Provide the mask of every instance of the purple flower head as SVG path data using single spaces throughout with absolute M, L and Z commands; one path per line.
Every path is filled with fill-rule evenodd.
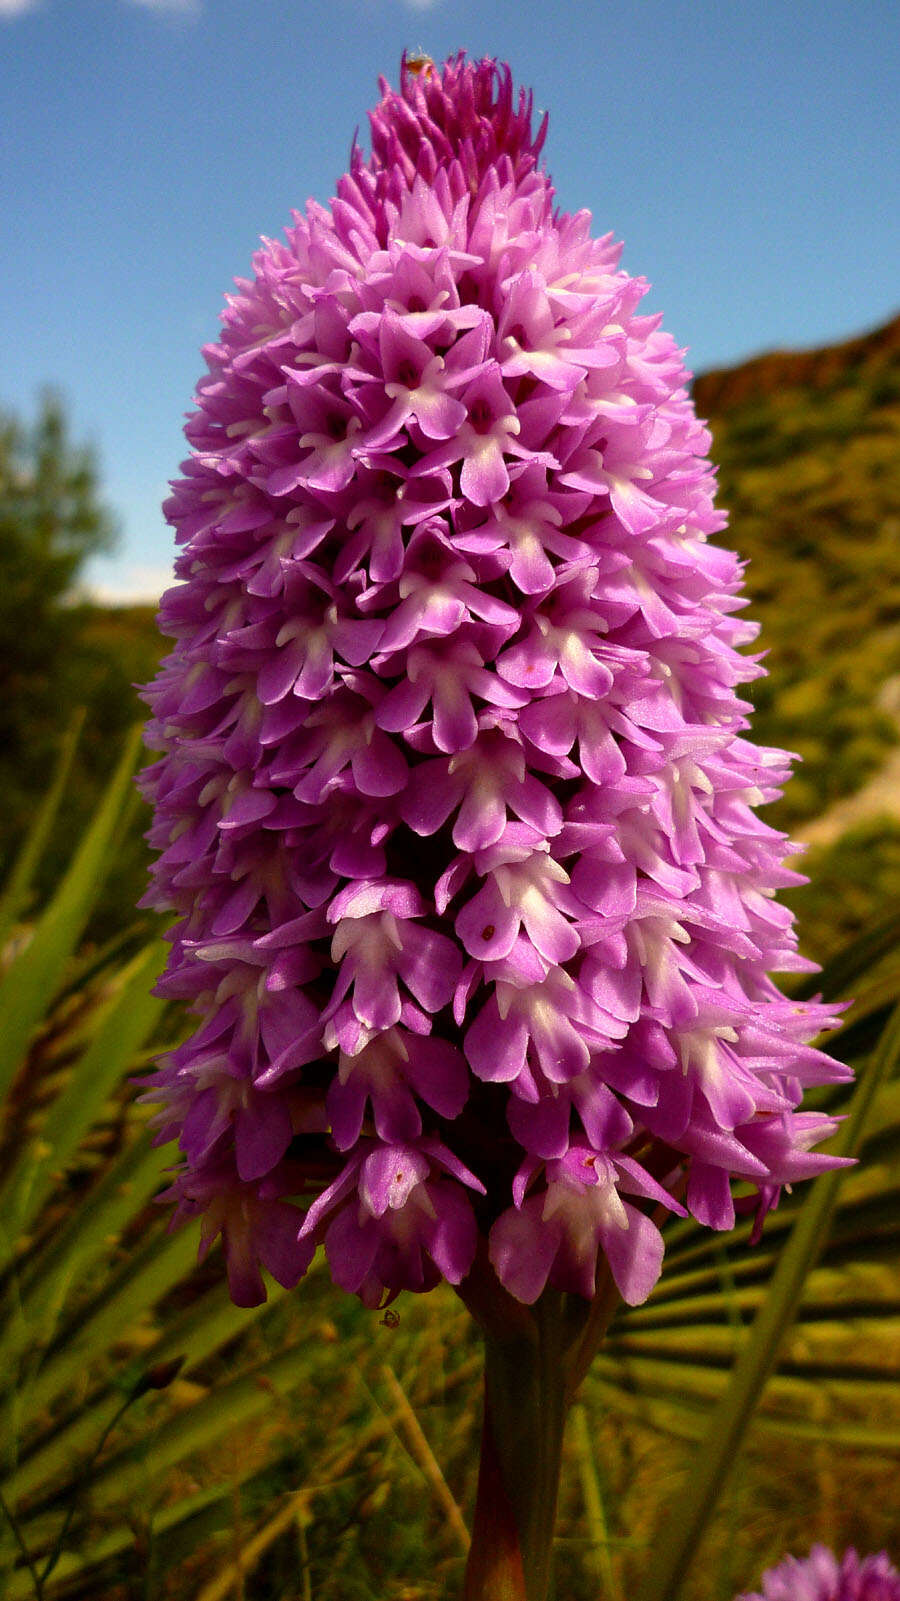
M 805 1560 L 787 1556 L 781 1563 L 763 1573 L 761 1593 L 745 1593 L 734 1601 L 900 1601 L 900 1574 L 884 1552 L 861 1559 L 853 1548 L 848 1548 L 840 1562 L 831 1550 L 822 1545 L 815 1545 Z
M 144 774 L 159 857 L 148 902 L 176 913 L 162 993 L 188 1001 L 197 1027 L 158 1069 L 159 1139 L 179 1138 L 178 1216 L 201 1215 L 204 1243 L 221 1233 L 237 1299 L 262 1298 L 261 1266 L 293 1285 L 323 1242 L 335 1280 L 367 1303 L 468 1275 L 478 1246 L 510 1294 L 531 1303 L 547 1284 L 590 1298 L 608 1269 L 627 1301 L 646 1298 L 660 1270 L 667 1209 L 723 1230 L 734 1224 L 733 1182 L 762 1219 L 781 1187 L 834 1162 L 811 1148 L 834 1131 L 834 1120 L 798 1110 L 805 1086 L 838 1081 L 847 1071 L 808 1044 L 835 1011 L 785 1000 L 768 974 L 806 969 L 775 891 L 799 880 L 781 863 L 792 847 L 755 812 L 780 791 L 788 759 L 750 743 L 740 683 L 757 677 L 737 558 L 711 541 L 726 525 L 678 348 L 640 305 L 645 285 L 623 273 L 612 237 L 592 238 L 588 213 L 560 214 L 539 158 L 545 135 L 505 66 L 457 57 L 419 75 L 406 67 L 371 116 L 372 156 L 356 147 L 329 209 L 310 202 L 280 242 L 266 241 L 228 302 L 186 432 L 192 452 L 165 508 L 181 549 L 159 621 L 175 645 L 147 695 L 159 761 Z

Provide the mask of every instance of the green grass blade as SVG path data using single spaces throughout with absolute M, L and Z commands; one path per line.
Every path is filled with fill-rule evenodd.
M 821 972 L 812 974 L 791 988 L 791 994 L 799 999 L 807 998 L 820 992 L 829 1000 L 844 996 L 886 956 L 900 947 L 900 913 L 894 912 L 873 928 L 868 929 L 845 946 L 823 966 Z
M 237 1490 L 270 1481 L 274 1469 L 276 1482 L 284 1483 L 284 1471 L 279 1472 L 277 1455 L 272 1455 L 260 1468 L 255 1461 L 227 1481 L 156 1507 L 151 1515 L 153 1537 L 168 1536 L 165 1555 L 182 1550 L 174 1536 L 183 1528 L 187 1544 L 184 1556 L 194 1552 L 200 1539 L 233 1522 Z M 195 1442 L 198 1448 L 214 1444 L 231 1425 L 232 1412 L 243 1417 L 248 1382 L 266 1407 L 266 1392 L 273 1383 L 284 1396 L 305 1381 L 303 1358 L 296 1349 L 279 1354 L 187 1410 L 191 1414 L 204 1410 L 199 1429 L 186 1428 L 174 1450 L 172 1465 L 178 1466 Z M 332 1444 L 317 1461 L 313 1483 L 295 1484 L 295 1491 L 317 1497 L 324 1494 L 364 1460 L 374 1445 L 400 1423 L 400 1411 L 378 1413 L 348 1434 L 337 1433 Z M 138 1490 L 146 1492 L 160 1459 L 148 1460 L 146 1450 L 140 1444 L 117 1454 L 90 1483 L 90 1506 L 104 1508 L 104 1527 L 111 1513 L 120 1517 Z M 133 1550 L 136 1536 L 133 1521 L 127 1519 L 86 1542 L 80 1539 L 61 1555 L 50 1588 L 65 1586 L 94 1574 L 118 1554 Z M 31 1549 L 42 1551 L 52 1545 L 60 1520 L 63 1496 L 55 1506 L 23 1517 L 22 1527 Z M 442 1379 L 439 1389 L 443 1400 L 455 1387 L 470 1384 L 480 1366 L 480 1357 L 462 1364 L 447 1383 Z M 26 1571 L 21 1567 L 9 1578 L 3 1601 L 23 1601 L 29 1594 Z M 427 1406 L 437 1394 L 429 1387 L 419 1399 Z M 123 1479 L 117 1470 L 124 1463 L 131 1463 L 131 1470 Z M 243 1316 L 253 1319 L 258 1309 L 246 1309 Z M 290 1451 L 290 1465 L 295 1471 L 295 1453 Z M 229 1400 L 233 1394 L 238 1400 L 234 1409 Z M 96 1583 L 91 1596 L 102 1592 Z M 98 1525 L 91 1519 L 92 1534 Z M 259 1499 L 251 1494 L 252 1505 Z
M 0 1268 L 4 1265 L 20 1234 L 30 1227 L 110 1095 L 120 1083 L 162 1013 L 163 1003 L 150 994 L 151 986 L 164 965 L 166 948 L 156 941 L 116 975 L 105 1010 L 91 1020 L 93 1037 L 69 1076 L 69 1082 L 50 1108 L 37 1137 L 29 1142 L 0 1189 L 0 1208 L 7 1244 L 0 1241 Z
M 608 1362 L 602 1355 L 597 1357 L 598 1377 L 609 1377 L 623 1369 L 634 1389 L 643 1394 L 701 1403 L 718 1401 L 729 1388 L 736 1347 L 719 1345 L 714 1349 L 699 1348 L 684 1353 L 637 1350 L 622 1351 Z M 896 1367 L 892 1356 L 889 1363 L 884 1360 L 859 1363 L 824 1360 L 782 1364 L 769 1382 L 768 1399 L 804 1411 L 816 1395 L 828 1394 L 841 1402 L 861 1401 L 872 1406 L 896 1398 Z
M 293 1341 L 290 1347 L 215 1387 L 206 1397 L 173 1413 L 163 1397 L 152 1403 L 154 1423 L 142 1429 L 137 1440 L 113 1450 L 84 1485 L 90 1542 L 81 1534 L 63 1554 L 53 1577 L 53 1586 L 92 1572 L 96 1562 L 112 1554 L 98 1528 L 108 1528 L 110 1517 L 124 1519 L 110 1534 L 118 1551 L 133 1547 L 135 1532 L 126 1510 L 132 1505 L 158 1508 L 152 1514 L 154 1531 L 173 1528 L 207 1504 L 207 1494 L 159 1507 L 160 1486 L 196 1452 L 214 1452 L 230 1432 L 286 1411 L 282 1403 L 310 1378 L 303 1348 Z M 29 1549 L 43 1551 L 52 1546 L 72 1487 L 122 1396 L 109 1392 L 92 1412 L 90 1429 L 68 1437 L 68 1451 L 60 1450 L 55 1486 L 38 1476 L 30 1489 L 31 1508 L 17 1508 Z M 374 1444 L 400 1423 L 400 1411 L 361 1418 L 349 1433 L 336 1429 L 324 1454 L 316 1459 L 314 1482 L 308 1486 L 310 1495 L 320 1494 L 365 1458 Z M 437 1391 L 428 1385 L 418 1399 L 421 1407 L 471 1384 L 481 1363 L 475 1354 L 458 1365 L 450 1376 L 441 1375 Z M 240 1470 L 237 1477 L 207 1493 L 222 1513 L 204 1532 L 234 1518 L 234 1488 L 248 1479 Z M 11 1500 L 19 1499 L 28 1484 L 29 1459 L 5 1488 Z M 270 1453 L 262 1466 L 249 1469 L 252 1476 L 261 1479 L 271 1473 L 276 1459 Z M 11 1582 L 9 1597 L 23 1595 L 21 1569 Z M 267 1308 L 236 1312 L 249 1322 Z M 345 1378 L 348 1365 L 336 1354 L 337 1371 Z M 157 1359 L 158 1346 L 145 1359 Z M 276 1429 L 273 1440 L 285 1439 Z
M 225 1384 L 219 1384 L 198 1403 L 163 1418 L 157 1431 L 141 1440 L 136 1446 L 117 1453 L 103 1463 L 92 1480 L 91 1493 L 98 1506 L 113 1500 L 119 1502 L 144 1491 L 148 1483 L 158 1482 L 164 1474 L 179 1466 L 191 1453 L 209 1450 L 226 1435 L 236 1431 L 278 1408 L 303 1381 L 305 1374 L 301 1352 L 290 1348 Z M 21 1494 L 21 1480 L 15 1474 L 9 1484 L 14 1500 Z
M 69 1548 L 64 1550 L 47 1585 L 47 1592 L 56 1593 L 60 1587 L 66 1587 L 67 1593 L 74 1585 L 79 1584 L 78 1594 L 85 1595 L 80 1586 L 88 1574 L 97 1574 L 127 1553 L 134 1553 L 137 1533 L 132 1523 L 122 1523 L 95 1536 L 86 1549 Z M 183 1526 L 200 1524 L 207 1534 L 225 1522 L 233 1509 L 235 1486 L 229 1483 L 209 1487 L 168 1506 L 154 1510 L 151 1529 L 155 1539 L 167 1537 L 167 1555 L 171 1538 Z M 34 1585 L 26 1569 L 22 1565 L 4 1579 L 3 1601 L 34 1601 Z M 36 1548 L 44 1558 L 54 1539 L 49 1531 L 35 1541 Z M 105 1592 L 96 1588 L 93 1595 L 100 1596 Z M 33 1540 L 36 1534 L 33 1528 L 29 1532 Z M 252 1469 L 246 1476 L 252 1478 Z
M 706 1340 L 712 1330 L 718 1330 L 730 1321 L 717 1294 L 711 1293 L 700 1297 L 672 1303 L 652 1314 L 651 1308 L 643 1319 L 629 1319 L 608 1343 L 607 1349 L 614 1351 L 622 1334 L 624 1343 L 633 1336 L 648 1332 L 665 1337 L 670 1334 L 674 1337 L 689 1330 L 699 1339 Z M 883 1292 L 867 1301 L 851 1300 L 813 1300 L 806 1296 L 797 1313 L 797 1322 L 833 1323 L 842 1326 L 847 1319 L 896 1320 L 900 1314 L 900 1301 L 895 1292 Z M 741 1290 L 736 1297 L 736 1307 L 742 1324 L 750 1322 L 764 1298 L 767 1285 L 755 1284 Z
M 741 1348 L 728 1388 L 715 1412 L 708 1437 L 681 1492 L 677 1496 L 651 1545 L 652 1556 L 638 1601 L 674 1601 L 720 1495 L 763 1388 L 777 1358 L 779 1347 L 802 1295 L 804 1283 L 819 1254 L 836 1207 L 843 1171 L 839 1169 L 819 1177 L 805 1201 L 776 1269 L 769 1294 Z M 840 1154 L 852 1155 L 858 1152 L 875 1095 L 882 1081 L 890 1075 L 900 1058 L 900 1011 L 898 1007 L 884 1032 L 877 1053 L 859 1080 L 840 1142 Z
M 198 1401 L 175 1412 L 163 1408 L 155 1433 L 146 1433 L 136 1443 L 108 1456 L 91 1479 L 91 1498 L 97 1508 L 120 1505 L 154 1485 L 196 1452 L 206 1452 L 217 1446 L 223 1437 L 267 1416 L 289 1415 L 285 1403 L 309 1379 L 302 1346 L 292 1345 L 219 1385 Z M 349 1446 L 339 1441 L 335 1446 L 335 1460 L 353 1460 L 374 1440 L 394 1429 L 400 1419 L 399 1409 L 373 1417 L 356 1431 Z M 468 1384 L 481 1363 L 478 1358 L 461 1365 L 445 1389 L 459 1382 Z M 9 1499 L 18 1500 L 21 1480 L 14 1476 L 9 1480 Z
M 154 1508 L 148 1514 L 149 1531 L 157 1544 L 164 1539 L 166 1571 L 195 1552 L 200 1541 L 228 1526 L 233 1517 L 236 1492 L 263 1479 L 269 1468 L 261 1470 L 254 1465 L 225 1484 L 218 1483 L 179 1498 L 170 1504 Z M 107 1592 L 101 1586 L 103 1572 L 127 1555 L 134 1559 L 137 1536 L 134 1521 L 126 1521 L 100 1531 L 93 1531 L 89 1544 L 64 1550 L 48 1584 L 48 1593 L 56 1593 L 62 1587 L 68 1595 L 77 1586 L 75 1593 L 85 1596 L 88 1574 L 92 1577 L 91 1597 L 99 1597 Z M 20 1567 L 6 1579 L 2 1592 L 3 1601 L 34 1601 L 34 1588 L 26 1568 Z M 29 1526 L 28 1532 L 38 1551 L 44 1553 L 51 1547 L 59 1516 Z
M 25 1056 L 32 1034 L 44 1016 L 63 979 L 66 966 L 76 946 L 109 867 L 111 847 L 131 796 L 132 780 L 141 744 L 141 728 L 135 728 L 127 741 L 122 756 L 102 802 L 49 906 L 38 920 L 30 943 L 13 959 L 0 984 L 0 1100 L 4 1096 Z
M 569 1429 L 580 1477 L 585 1514 L 592 1545 L 592 1555 L 601 1594 L 605 1601 L 622 1601 L 621 1593 L 611 1564 L 609 1537 L 600 1482 L 592 1447 L 585 1407 L 579 1403 L 572 1408 Z
M 51 784 L 35 816 L 0 898 L 0 951 L 4 948 L 9 935 L 28 903 L 35 874 L 51 834 L 67 785 L 77 744 L 84 723 L 85 713 L 83 707 L 76 714 L 63 738 Z
M 122 1389 L 110 1384 L 99 1388 L 71 1419 L 42 1440 L 38 1440 L 17 1467 L 12 1488 L 17 1498 L 28 1497 L 63 1481 L 79 1460 L 85 1458 L 122 1400 Z M 213 1293 L 168 1327 L 162 1339 L 142 1352 L 139 1364 L 133 1364 L 127 1372 L 137 1378 L 141 1372 L 174 1355 L 185 1357 L 184 1375 L 230 1340 L 248 1333 L 257 1321 L 272 1310 L 276 1301 L 284 1292 L 278 1290 L 259 1308 L 237 1309 L 229 1300 L 226 1308 Z M 66 1346 L 60 1347 L 61 1363 L 53 1366 L 46 1382 L 43 1370 L 19 1406 L 20 1423 L 36 1413 L 38 1401 L 59 1394 L 61 1377 L 73 1383 L 73 1368 Z M 196 1241 L 190 1229 L 160 1241 L 160 1271 L 174 1282 L 184 1274 L 184 1248 L 189 1245 L 191 1262 L 196 1253 Z M 83 1349 L 73 1366 L 83 1372 L 86 1358 Z M 181 1253 L 181 1272 L 177 1271 L 179 1249 Z M 109 1328 L 102 1333 L 104 1341 L 109 1340 Z
M 186 1373 L 239 1334 L 247 1333 L 257 1320 L 267 1315 L 288 1292 L 272 1281 L 267 1281 L 269 1300 L 253 1308 L 238 1308 L 231 1300 L 227 1284 L 219 1283 L 176 1316 L 168 1319 L 157 1344 L 147 1358 L 155 1363 L 184 1356 Z M 316 1271 L 315 1264 L 310 1272 Z
M 828 1444 L 832 1449 L 846 1448 L 880 1457 L 900 1458 L 900 1431 L 895 1427 L 879 1428 L 867 1423 L 844 1423 L 830 1418 L 820 1423 L 796 1417 L 785 1418 L 759 1411 L 754 1418 L 754 1431 L 772 1440 L 803 1441 Z M 625 1393 L 617 1386 L 607 1385 L 601 1377 L 590 1382 L 609 1413 L 630 1418 L 672 1438 L 700 1443 L 709 1436 L 710 1407 L 698 1401 Z
M 124 1228 L 161 1186 L 165 1165 L 172 1153 L 153 1147 L 148 1134 L 143 1133 L 120 1154 L 74 1212 L 68 1222 L 34 1259 L 23 1263 L 14 1281 L 11 1312 L 0 1332 L 0 1375 L 7 1371 L 14 1357 L 33 1344 L 39 1348 L 48 1344 L 54 1324 L 73 1291 L 78 1292 L 96 1263 L 109 1253 Z
M 124 1339 L 137 1320 L 189 1272 L 196 1262 L 197 1247 L 196 1230 L 186 1229 L 170 1234 L 158 1229 L 102 1294 L 86 1316 L 61 1330 L 52 1350 L 36 1375 L 20 1394 L 18 1414 L 21 1429 L 76 1386 L 91 1363 L 101 1357 L 118 1341 Z

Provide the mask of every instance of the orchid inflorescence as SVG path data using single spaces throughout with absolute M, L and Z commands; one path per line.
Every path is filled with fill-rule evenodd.
M 556 212 L 528 95 L 514 96 L 509 68 L 459 57 L 424 73 L 405 69 L 371 116 L 372 156 L 356 147 L 329 209 L 310 202 L 281 241 L 265 241 L 228 304 L 185 432 L 193 451 L 165 509 L 182 548 L 159 622 L 176 643 L 150 690 L 150 743 L 164 754 L 144 775 L 159 856 L 150 903 L 177 912 L 161 994 L 187 1000 L 198 1026 L 158 1070 L 159 1139 L 179 1138 L 183 1160 L 172 1187 L 179 1218 L 201 1214 L 204 1246 L 223 1234 L 232 1296 L 247 1305 L 265 1297 L 260 1264 L 290 1287 L 324 1242 L 334 1280 L 369 1305 L 469 1274 L 480 1238 L 499 1281 L 517 1301 L 534 1302 L 547 1283 L 591 1298 L 604 1261 L 629 1303 L 646 1298 L 662 1267 L 661 1215 L 686 1212 L 716 1230 L 734 1225 L 733 1180 L 744 1181 L 760 1220 L 784 1186 L 835 1162 L 812 1148 L 834 1131 L 834 1119 L 798 1109 L 805 1086 L 844 1080 L 848 1070 L 806 1042 L 836 1021 L 833 1007 L 784 998 L 768 973 L 807 971 L 776 890 L 800 881 L 782 862 L 795 847 L 755 815 L 788 775 L 787 757 L 749 742 L 740 684 L 758 677 L 737 557 L 709 541 L 727 522 L 715 505 L 708 432 L 695 416 L 680 349 L 639 306 L 647 285 L 622 271 L 613 238 L 592 239 L 589 215 Z
M 762 1575 L 762 1592 L 738 1596 L 735 1601 L 900 1601 L 900 1574 L 884 1552 L 862 1558 L 850 1547 L 840 1559 L 826 1546 L 817 1543 L 807 1557 L 800 1560 L 789 1555 Z

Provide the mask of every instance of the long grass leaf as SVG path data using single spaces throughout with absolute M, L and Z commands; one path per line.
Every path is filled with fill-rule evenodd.
M 73 1292 L 81 1291 L 92 1268 L 112 1250 L 121 1232 L 161 1186 L 167 1152 L 153 1147 L 148 1134 L 142 1133 L 127 1145 L 49 1243 L 14 1269 L 7 1296 L 11 1309 L 0 1331 L 0 1376 L 16 1354 L 33 1342 L 40 1347 L 49 1343 L 54 1324 Z
M 191 1548 L 195 1548 L 198 1539 L 215 1531 L 227 1522 L 233 1508 L 235 1488 L 260 1478 L 269 1470 L 251 1466 L 239 1481 L 212 1485 L 152 1511 L 152 1533 L 155 1540 L 165 1539 L 168 1554 L 178 1533 L 189 1528 L 191 1532 Z M 93 1574 L 97 1585 L 104 1569 L 127 1553 L 134 1552 L 136 1533 L 133 1523 L 125 1522 L 96 1533 L 83 1549 L 72 1547 L 62 1553 L 47 1588 L 54 1591 L 65 1586 L 67 1594 L 80 1581 Z M 34 1601 L 34 1590 L 30 1575 L 21 1567 L 4 1580 L 3 1601 Z M 35 1550 L 42 1554 L 51 1547 L 60 1518 L 57 1514 L 51 1519 L 38 1520 L 27 1526 Z M 92 1588 L 92 1598 L 104 1594 L 100 1588 Z M 79 1587 L 76 1593 L 84 1595 L 85 1591 Z
M 101 1503 L 108 1499 L 122 1500 L 143 1491 L 148 1482 L 155 1482 L 193 1453 L 208 1450 L 224 1437 L 273 1410 L 273 1397 L 287 1398 L 303 1381 L 304 1373 L 297 1350 L 291 1349 L 223 1384 L 192 1406 L 164 1418 L 157 1432 L 141 1441 L 136 1448 L 115 1455 L 100 1468 L 92 1483 L 92 1493 Z
M 236 1489 L 270 1480 L 273 1470 L 277 1482 L 284 1482 L 284 1472 L 279 1472 L 277 1453 L 261 1466 L 255 1464 L 236 1477 L 174 1501 L 152 1512 L 152 1537 L 166 1536 L 166 1555 L 179 1546 L 174 1537 L 180 1529 L 195 1535 L 183 1554 L 194 1551 L 200 1540 L 232 1522 Z M 314 1482 L 297 1487 L 313 1498 L 335 1487 L 383 1436 L 398 1428 L 400 1414 L 379 1412 L 348 1434 L 335 1432 L 336 1442 L 317 1463 Z M 65 1585 L 68 1595 L 71 1581 L 88 1578 L 134 1546 L 136 1532 L 130 1520 L 98 1535 L 82 1548 L 64 1551 L 53 1574 L 53 1585 Z M 118 1455 L 90 1485 L 91 1502 L 109 1512 L 127 1505 L 135 1486 L 129 1477 L 122 1488 L 115 1469 L 118 1462 L 137 1459 L 141 1447 Z M 23 1518 L 22 1527 L 32 1550 L 43 1551 L 52 1546 L 62 1516 L 58 1508 Z M 251 1378 L 263 1400 L 275 1369 L 280 1376 L 286 1360 L 296 1368 L 296 1383 L 303 1383 L 302 1360 L 295 1351 L 253 1369 Z M 470 1384 L 482 1363 L 478 1354 L 463 1363 L 439 1385 L 442 1399 L 454 1389 Z M 30 1594 L 24 1569 L 18 1569 L 3 1592 L 4 1601 L 24 1601 Z M 153 1484 L 152 1467 L 144 1456 L 140 1488 Z M 423 1405 L 435 1398 L 430 1390 L 419 1399 Z M 230 1427 L 226 1396 L 223 1429 Z M 95 1583 L 90 1599 L 102 1592 Z M 291 1446 L 290 1461 L 294 1465 L 294 1450 Z M 79 1586 L 78 1595 L 88 1593 Z
M 679 1361 L 656 1354 L 651 1358 L 639 1353 L 622 1353 L 615 1359 L 595 1358 L 599 1376 L 610 1381 L 617 1372 L 622 1375 L 623 1387 L 643 1394 L 701 1403 L 719 1402 L 727 1393 L 733 1364 L 731 1352 L 703 1353 L 693 1352 L 693 1360 Z M 832 1398 L 843 1403 L 891 1404 L 897 1397 L 896 1372 L 893 1362 L 838 1366 L 828 1360 L 802 1367 L 784 1363 L 771 1379 L 767 1395 L 772 1402 L 791 1408 L 800 1414 L 826 1389 Z
M 22 1428 L 81 1380 L 89 1365 L 105 1355 L 113 1344 L 123 1341 L 141 1315 L 187 1275 L 196 1260 L 196 1240 L 188 1229 L 171 1234 L 157 1229 L 142 1250 L 126 1262 L 124 1271 L 115 1276 L 85 1317 L 63 1328 L 36 1376 L 19 1393 L 19 1415 Z
M 590 1438 L 585 1407 L 580 1403 L 572 1407 L 569 1429 L 578 1467 L 586 1518 L 591 1540 L 593 1561 L 604 1601 L 621 1601 L 621 1591 L 616 1581 L 611 1562 L 609 1536 L 599 1478 Z
M 65 1089 L 54 1101 L 36 1137 L 27 1144 L 0 1189 L 0 1215 L 4 1220 L 4 1231 L 13 1250 L 18 1235 L 30 1227 L 109 1096 L 121 1082 L 161 1014 L 164 1004 L 150 994 L 151 987 L 165 960 L 162 942 L 154 942 L 115 976 L 112 993 L 100 1015 L 92 1019 L 92 1039 L 70 1073 Z M 4 1265 L 3 1247 L 0 1243 L 0 1266 Z
M 448 1523 L 453 1529 L 463 1554 L 469 1551 L 470 1535 L 459 1506 L 452 1494 L 414 1410 L 393 1368 L 386 1363 L 381 1366 L 381 1374 L 390 1391 L 408 1441 L 411 1453 L 444 1512 Z
M 131 783 L 141 743 L 141 728 L 133 729 L 102 802 L 50 904 L 39 918 L 29 944 L 13 959 L 0 983 L 0 1100 L 4 1096 L 23 1059 L 33 1033 L 44 1016 L 61 983 L 67 963 L 75 949 L 110 864 L 110 849 L 131 794 Z
M 63 1480 L 79 1459 L 85 1458 L 121 1399 L 122 1390 L 110 1383 L 97 1389 L 66 1423 L 54 1426 L 46 1438 L 37 1440 L 18 1465 L 15 1486 L 17 1497 L 28 1497 Z M 231 1339 L 246 1334 L 261 1316 L 271 1311 L 275 1303 L 274 1295 L 269 1303 L 253 1309 L 237 1309 L 229 1300 L 227 1310 L 217 1303 L 206 1308 L 206 1318 L 197 1317 L 198 1307 L 190 1307 L 190 1318 L 174 1319 L 164 1337 L 141 1352 L 140 1368 L 145 1370 L 166 1361 L 173 1355 L 184 1359 L 184 1376 Z M 49 1376 L 43 1372 L 19 1400 L 19 1417 L 23 1425 L 37 1414 L 38 1404 L 59 1395 L 61 1379 L 71 1379 L 73 1370 L 66 1345 L 61 1346 L 61 1363 L 52 1365 Z M 192 1255 L 195 1249 L 189 1231 L 162 1242 L 172 1250 L 166 1277 L 183 1277 L 184 1258 L 178 1256 L 177 1245 L 183 1250 L 189 1241 Z M 135 1362 L 130 1369 L 138 1377 L 138 1366 Z M 81 1366 L 84 1371 L 85 1359 L 81 1352 Z
M 305 1377 L 302 1355 L 293 1348 L 259 1365 L 172 1418 L 167 1414 L 159 1429 L 165 1448 L 154 1454 L 145 1441 L 112 1455 L 93 1478 L 89 1487 L 92 1532 L 96 1527 L 95 1512 L 122 1514 L 137 1492 L 143 1492 L 143 1503 L 149 1505 L 148 1493 L 171 1467 L 177 1467 L 194 1451 L 212 1448 L 223 1435 L 272 1406 L 272 1390 L 286 1397 Z M 196 1542 L 232 1520 L 237 1487 L 266 1479 L 277 1463 L 277 1454 L 235 1478 L 169 1504 L 152 1513 L 152 1537 L 166 1536 L 167 1557 L 173 1545 L 170 1536 L 180 1529 L 196 1531 Z M 335 1432 L 335 1443 L 317 1463 L 314 1482 L 302 1487 L 315 1497 L 339 1483 L 384 1435 L 399 1427 L 400 1411 L 389 1414 L 380 1411 L 348 1434 Z M 82 1546 L 64 1551 L 53 1574 L 53 1586 L 88 1580 L 107 1563 L 134 1547 L 135 1531 L 128 1519 Z M 31 1550 L 42 1551 L 52 1547 L 69 1491 L 57 1496 L 53 1508 L 41 1502 L 33 1513 L 21 1513 L 21 1525 Z M 476 1354 L 440 1380 L 440 1396 L 471 1383 L 482 1362 Z M 10 1580 L 3 1601 L 22 1601 L 29 1594 L 21 1568 Z M 105 1415 L 96 1414 L 101 1431 L 119 1397 L 108 1399 Z M 86 1459 L 97 1435 L 92 1433 L 81 1454 Z M 422 1405 L 435 1398 L 428 1392 L 419 1398 Z M 69 1470 L 77 1471 L 77 1459 L 72 1458 Z M 90 1596 L 103 1593 L 95 1583 Z M 77 1595 L 89 1593 L 79 1585 Z
M 849 1423 L 831 1419 L 817 1423 L 806 1418 L 780 1417 L 761 1409 L 753 1417 L 753 1430 L 761 1436 L 776 1440 L 826 1442 L 836 1450 L 843 1448 L 868 1453 L 876 1457 L 900 1458 L 900 1431 L 895 1427 L 877 1427 L 867 1423 Z M 698 1442 L 705 1441 L 709 1433 L 710 1406 L 678 1395 L 677 1400 L 645 1393 L 626 1393 L 617 1385 L 609 1385 L 599 1375 L 595 1381 L 597 1394 L 609 1413 L 630 1418 L 675 1439 Z
M 4 949 L 8 936 L 28 904 L 36 871 L 51 835 L 67 785 L 77 744 L 84 723 L 85 713 L 82 707 L 75 715 L 62 741 L 51 783 L 38 809 L 0 897 L 0 952 Z
M 895 912 L 847 944 L 828 961 L 817 974 L 811 974 L 792 988 L 792 995 L 801 1000 L 820 992 L 828 999 L 835 999 L 848 994 L 861 978 L 866 977 L 882 959 L 900 946 L 900 913 Z

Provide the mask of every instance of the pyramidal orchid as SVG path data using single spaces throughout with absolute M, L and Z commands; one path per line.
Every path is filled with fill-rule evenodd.
M 850 1547 L 839 1561 L 831 1550 L 821 1544 L 813 1546 L 807 1559 L 799 1559 L 789 1556 L 762 1575 L 762 1591 L 737 1596 L 736 1601 L 900 1601 L 900 1573 L 890 1561 L 886 1552 L 862 1558 Z
M 726 525 L 679 348 L 639 306 L 647 285 L 622 271 L 612 237 L 592 238 L 588 213 L 560 214 L 540 158 L 546 130 L 504 66 L 456 59 L 407 65 L 371 115 L 371 156 L 357 147 L 329 208 L 310 202 L 280 242 L 266 240 L 228 303 L 185 431 L 192 451 L 165 509 L 182 550 L 159 620 L 175 646 L 150 689 L 150 744 L 163 754 L 144 776 L 158 857 L 149 903 L 176 912 L 162 993 L 188 1002 L 197 1027 L 158 1070 L 159 1139 L 179 1138 L 182 1160 L 171 1190 L 181 1219 L 199 1216 L 204 1250 L 221 1234 L 233 1299 L 248 1306 L 266 1296 L 261 1268 L 293 1287 L 323 1244 L 334 1281 L 372 1307 L 447 1279 L 485 1329 L 497 1455 L 529 1410 L 509 1388 L 509 1350 L 596 1340 L 617 1299 L 642 1302 L 662 1269 L 662 1219 L 687 1213 L 715 1230 L 733 1227 L 735 1180 L 762 1220 L 783 1186 L 834 1164 L 816 1149 L 835 1121 L 799 1109 L 804 1087 L 838 1081 L 847 1071 L 807 1042 L 835 1019 L 827 1006 L 786 1000 L 769 974 L 807 970 L 776 891 L 799 880 L 782 862 L 793 848 L 755 810 L 778 794 L 789 760 L 750 741 L 741 684 L 758 677 L 737 558 L 713 541 Z M 553 1448 L 520 1442 L 547 1470 L 525 1506 L 509 1483 L 529 1598 L 543 1594 L 535 1503 L 555 1504 Z M 471 1576 L 470 1595 L 493 1593 Z

